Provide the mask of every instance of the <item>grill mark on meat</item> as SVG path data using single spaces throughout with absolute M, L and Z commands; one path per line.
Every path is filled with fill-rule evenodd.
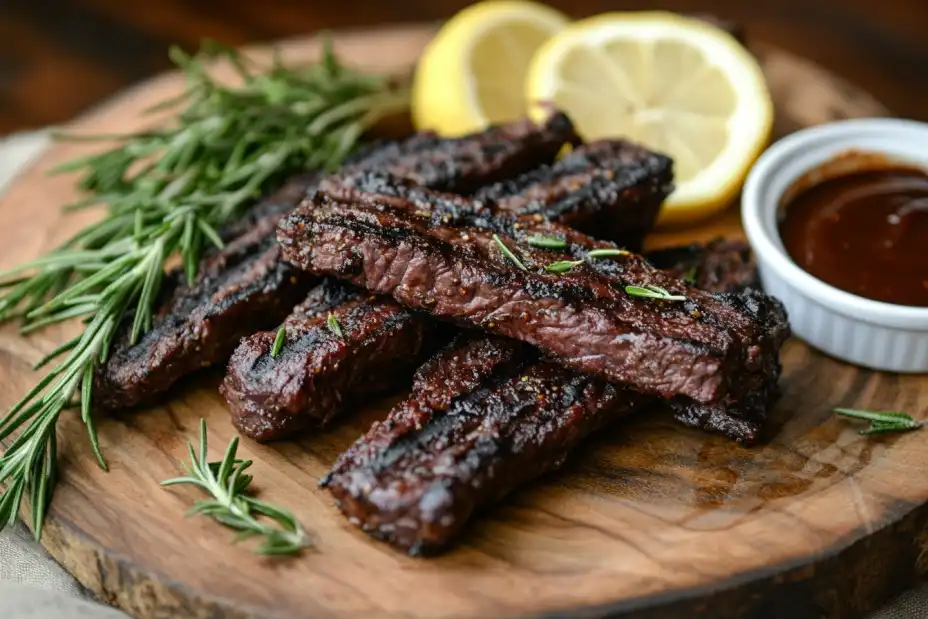
M 638 249 L 646 233 L 653 227 L 663 200 L 673 190 L 673 167 L 670 159 L 631 142 L 616 140 L 604 140 L 580 146 L 555 163 L 481 189 L 475 195 L 475 199 L 495 201 L 503 210 L 528 214 L 543 213 L 546 219 L 554 220 L 600 238 L 611 240 L 633 249 Z
M 647 258 L 651 264 L 658 268 L 663 269 L 681 279 L 692 276 L 692 283 L 702 290 L 725 292 L 740 292 L 747 288 L 759 288 L 755 259 L 749 245 L 745 242 L 718 238 L 704 244 L 696 243 L 649 252 Z
M 281 216 L 314 191 L 317 175 L 303 175 L 287 183 L 282 190 L 258 203 L 243 219 L 220 232 L 225 240 L 232 239 L 224 250 L 207 250 L 199 267 L 199 274 L 193 285 L 186 285 L 179 271 L 166 275 L 152 330 L 130 346 L 128 320 L 117 337 L 108 362 L 98 370 L 95 380 L 96 404 L 109 409 L 129 408 L 151 400 L 185 375 L 227 359 L 243 336 L 277 325 L 320 278 L 302 272 L 280 259 L 273 231 Z M 577 140 L 571 124 L 564 115 L 554 115 L 540 127 L 524 120 L 460 139 L 439 139 L 433 134 L 418 134 L 398 143 L 383 144 L 357 152 L 346 164 L 347 170 L 356 172 L 372 166 L 382 167 L 401 177 L 415 180 L 431 188 L 447 190 L 479 186 L 551 161 L 564 143 Z
M 423 349 L 424 338 L 434 330 L 429 322 L 419 319 L 393 302 L 373 303 L 367 293 L 334 280 L 326 280 L 312 291 L 306 301 L 296 308 L 284 323 L 287 343 L 275 359 L 270 354 L 276 333 L 264 332 L 251 336 L 237 348 L 230 361 L 230 366 L 243 370 L 229 373 L 220 389 L 233 411 L 233 422 L 243 434 L 260 441 L 274 440 L 310 427 L 325 425 L 342 406 L 342 400 L 350 394 L 353 400 L 384 390 L 411 373 L 419 357 L 407 351 Z M 381 365 L 377 372 L 369 373 L 365 361 L 369 357 L 376 358 Z M 341 328 L 342 336 L 335 334 L 327 324 L 329 315 L 334 316 Z
M 660 203 L 671 189 L 663 177 L 670 174 L 669 160 L 626 142 L 600 142 L 592 150 L 597 156 L 576 157 L 565 167 L 545 167 L 519 178 L 519 182 L 492 186 L 492 198 L 480 201 L 453 194 L 441 194 L 378 170 L 358 171 L 350 175 L 350 186 L 335 186 L 340 196 L 375 204 L 385 202 L 396 208 L 417 210 L 437 225 L 454 220 L 493 228 L 505 234 L 513 232 L 513 220 L 495 217 L 500 210 L 521 208 L 533 211 L 533 220 L 547 217 L 547 204 L 551 209 L 550 216 L 583 223 L 587 219 L 601 220 L 610 207 L 634 221 L 638 211 L 651 208 L 651 203 Z M 289 432 L 323 424 L 331 419 L 339 402 L 332 397 L 332 385 L 350 386 L 340 375 L 348 373 L 366 373 L 371 381 L 353 384 L 354 396 L 367 395 L 365 385 L 383 382 L 381 375 L 393 369 L 393 357 L 381 359 L 374 348 L 362 355 L 350 356 L 355 348 L 349 343 L 343 355 L 327 361 L 324 353 L 305 348 L 290 355 L 285 364 L 257 364 L 255 360 L 266 354 L 275 334 L 266 331 L 245 339 L 231 359 L 222 388 L 236 424 L 247 436 L 259 440 L 283 439 Z M 404 324 L 430 325 L 426 317 L 411 313 L 390 299 L 378 297 L 364 303 L 373 317 L 381 317 L 388 314 Z M 600 184 L 597 196 L 614 200 L 608 205 L 591 203 L 586 186 L 569 187 L 561 181 L 578 184 L 581 170 L 588 179 L 610 177 L 611 192 L 604 191 L 605 184 Z M 276 395 L 283 383 L 303 390 L 299 395 L 288 392 L 284 401 Z M 299 407 L 303 407 L 307 421 L 300 425 L 293 422 Z M 517 198 L 503 208 L 495 202 L 505 199 L 507 189 Z M 463 387 L 468 377 L 451 373 L 448 378 Z M 416 360 L 423 351 L 410 348 L 407 358 Z M 449 387 L 441 393 L 427 393 L 422 397 L 448 397 Z M 614 167 L 596 173 L 601 160 Z M 501 354 L 501 350 L 478 350 L 474 354 Z M 576 191 L 582 199 L 570 201 L 568 191 Z M 318 380 L 308 381 L 303 377 L 308 372 L 314 372 Z M 279 415 L 282 427 L 274 429 L 274 418 Z M 274 375 L 262 377 L 254 374 L 264 372 Z M 573 152 L 586 153 L 584 146 Z M 396 352 L 390 348 L 386 353 L 392 355 Z M 567 201 L 575 206 L 565 208 Z M 485 344 L 493 341 L 477 339 Z M 391 371 L 394 381 L 398 375 Z
M 462 194 L 470 193 L 480 187 L 524 172 L 540 164 L 552 161 L 565 144 L 577 144 L 579 139 L 570 120 L 562 113 L 552 113 L 540 127 L 528 119 L 491 127 L 486 130 L 460 138 L 439 138 L 432 134 L 418 137 L 414 148 L 384 147 L 376 156 L 356 165 L 348 165 L 339 173 L 323 181 L 320 188 L 326 191 L 340 191 L 357 184 L 356 175 L 375 169 L 424 187 L 440 188 L 446 191 Z
M 165 287 L 153 320 L 153 328 L 142 336 L 134 346 L 129 344 L 130 322 L 126 321 L 116 338 L 107 362 L 98 369 L 95 378 L 95 404 L 110 410 L 128 408 L 147 402 L 168 389 L 183 376 L 226 359 L 240 339 L 257 329 L 266 328 L 279 322 L 306 293 L 314 277 L 293 267 L 280 258 L 280 248 L 273 240 L 273 231 L 284 212 L 295 205 L 303 195 L 300 190 L 309 180 L 302 177 L 262 203 L 257 209 L 267 213 L 248 230 L 234 239 L 222 250 L 207 253 L 199 267 L 199 274 L 192 286 L 184 285 L 180 270 L 168 275 L 171 284 Z
M 447 410 L 433 409 L 413 397 L 396 406 L 385 421 L 375 423 L 371 430 L 339 458 L 331 474 L 321 482 L 332 492 L 340 509 L 366 532 L 417 555 L 435 554 L 448 546 L 479 507 L 497 501 L 517 487 L 546 472 L 559 468 L 568 454 L 582 439 L 611 421 L 632 412 L 649 398 L 636 393 L 627 392 L 596 378 L 566 370 L 550 363 L 535 363 L 454 400 Z
M 517 341 L 495 337 L 489 337 L 477 332 L 468 331 L 460 334 L 442 350 L 431 357 L 416 371 L 411 390 L 413 399 L 434 410 L 447 410 L 454 399 L 474 391 L 490 377 L 498 373 L 507 374 L 529 359 L 537 358 L 537 352 Z
M 534 344 L 566 365 L 632 386 L 641 391 L 663 396 L 684 395 L 703 403 L 718 403 L 737 386 L 737 373 L 762 371 L 766 355 L 777 355 L 781 337 L 765 333 L 734 297 L 713 296 L 686 285 L 651 266 L 639 256 L 630 255 L 610 260 L 592 260 L 561 275 L 546 274 L 543 267 L 553 261 L 583 258 L 590 247 L 608 247 L 565 227 L 527 217 L 509 217 L 514 236 L 502 240 L 528 269 L 523 273 L 497 248 L 488 230 L 445 224 L 437 226 L 428 218 L 390 204 L 338 203 L 317 195 L 313 209 L 298 211 L 284 220 L 278 233 L 286 257 L 300 267 L 341 277 L 376 293 L 392 295 L 399 303 L 465 326 L 472 326 Z M 686 303 L 668 304 L 627 296 L 623 286 L 644 283 L 659 285 L 688 297 Z M 538 231 L 568 239 L 569 253 L 533 248 L 519 241 Z M 779 303 L 762 295 L 755 300 L 759 312 L 783 316 Z
M 437 554 L 452 544 L 474 513 L 542 474 L 559 468 L 569 454 L 583 439 L 605 425 L 654 403 L 653 399 L 538 359 L 531 349 L 514 340 L 468 334 L 434 356 L 418 370 L 411 397 L 394 407 L 384 421 L 376 423 L 341 456 L 320 484 L 332 493 L 340 510 L 367 533 L 415 555 Z M 694 266 L 700 269 L 713 263 L 709 255 L 721 258 L 724 251 L 738 253 L 738 246 L 719 241 L 700 251 L 691 246 L 674 254 L 687 259 L 674 265 L 663 254 L 655 258 L 671 271 L 691 269 L 693 253 L 706 259 Z M 717 281 L 709 290 L 720 291 L 739 290 L 756 277 L 750 269 L 734 268 L 731 273 L 716 271 Z M 737 260 L 718 260 L 718 264 L 737 264 Z

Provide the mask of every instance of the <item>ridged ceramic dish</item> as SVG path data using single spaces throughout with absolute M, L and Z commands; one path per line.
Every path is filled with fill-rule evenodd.
M 778 219 L 785 194 L 799 182 L 834 159 L 851 151 L 880 155 L 894 161 L 928 168 L 928 124 L 905 120 L 880 118 L 843 121 L 799 131 L 775 143 L 759 159 L 748 176 L 742 195 L 742 215 L 745 232 L 756 254 L 764 289 L 785 303 L 794 335 L 828 354 L 854 364 L 880 370 L 915 373 L 928 372 L 928 308 L 904 306 L 871 300 L 841 290 L 822 281 L 801 269 L 787 254 L 778 232 Z

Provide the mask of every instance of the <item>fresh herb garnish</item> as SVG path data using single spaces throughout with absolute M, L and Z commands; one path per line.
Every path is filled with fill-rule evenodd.
M 160 110 L 181 106 L 172 125 L 127 135 L 85 139 L 117 140 L 115 148 L 67 163 L 59 169 L 82 172 L 78 185 L 89 197 L 68 208 L 106 207 L 103 218 L 80 231 L 48 255 L 0 275 L 7 282 L 0 294 L 0 321 L 21 319 L 25 332 L 73 318 L 84 319 L 83 333 L 49 353 L 37 366 L 59 359 L 58 364 L 0 420 L 0 441 L 21 430 L 0 459 L 0 528 L 14 521 L 24 497 L 30 497 L 33 531 L 38 539 L 55 480 L 57 419 L 79 393 L 81 416 L 100 467 L 106 468 L 91 415 L 94 369 L 107 360 L 112 342 L 125 317 L 132 316 L 130 338 L 133 343 L 152 326 L 152 313 L 167 261 L 178 255 L 189 280 L 195 278 L 199 259 L 207 245 L 223 246 L 217 230 L 240 215 L 251 201 L 287 176 L 302 170 L 336 167 L 355 146 L 362 133 L 381 118 L 408 106 L 408 89 L 398 89 L 389 79 L 361 74 L 341 66 L 327 45 L 321 63 L 290 69 L 275 61 L 271 67 L 257 71 L 233 49 L 208 44 L 201 53 L 192 57 L 175 48 L 170 55 L 187 77 L 188 87 L 183 95 L 157 106 Z M 214 80 L 207 71 L 209 61 L 225 58 L 237 72 L 241 83 L 230 87 Z
M 626 256 L 632 253 L 623 249 L 594 249 L 587 253 L 588 258 L 598 258 L 618 256 Z
M 527 269 L 523 263 L 519 259 L 503 242 L 497 234 L 493 234 L 492 237 L 494 241 L 504 256 L 516 265 L 520 270 L 527 271 Z
M 695 286 L 697 282 L 697 269 L 695 266 L 688 269 L 682 276 L 682 280 L 687 283 Z
M 624 290 L 628 295 L 638 297 L 656 299 L 667 301 L 685 301 L 686 297 L 682 295 L 674 295 L 664 288 L 659 286 L 647 284 L 642 286 L 632 285 L 627 285 Z
M 859 433 L 865 435 L 912 431 L 922 427 L 926 422 L 917 420 L 905 413 L 899 412 L 884 412 L 853 409 L 835 408 L 834 412 L 845 417 L 869 421 L 870 425 Z
M 343 332 L 340 324 L 335 315 L 329 312 L 327 319 L 327 325 L 330 330 L 339 338 L 343 338 Z
M 584 263 L 585 259 L 573 261 L 560 261 L 549 264 L 544 268 L 549 272 L 558 274 L 570 271 L 573 267 Z M 630 255 L 632 253 L 623 249 L 595 249 L 588 252 L 586 258 L 598 259 L 599 258 Z
M 540 248 L 555 249 L 562 249 L 567 247 L 567 241 L 558 237 L 543 235 L 536 235 L 526 239 L 526 242 L 531 246 Z
M 585 260 L 578 260 L 576 261 L 560 261 L 552 263 L 546 266 L 545 270 L 552 273 L 558 274 L 570 271 L 573 267 L 583 263 Z
M 286 340 L 286 330 L 284 326 L 281 326 L 277 332 L 272 346 L 270 354 L 272 358 L 276 358 L 281 350 Z
M 291 555 L 299 552 L 308 545 L 308 539 L 303 529 L 291 512 L 259 500 L 245 493 L 254 478 L 245 472 L 253 463 L 249 460 L 244 461 L 236 458 L 239 437 L 234 437 L 228 446 L 221 462 L 207 462 L 207 430 L 205 420 L 200 420 L 200 454 L 195 453 L 193 445 L 188 443 L 190 462 L 185 468 L 186 476 L 162 481 L 161 486 L 191 484 L 199 487 L 214 498 L 203 500 L 198 500 L 186 515 L 203 514 L 239 532 L 234 538 L 235 542 L 258 536 L 264 539 L 255 551 L 267 555 Z M 266 517 L 278 526 L 272 525 L 259 517 Z

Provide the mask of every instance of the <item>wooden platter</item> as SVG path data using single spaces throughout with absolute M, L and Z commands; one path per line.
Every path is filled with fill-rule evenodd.
M 193 491 L 161 490 L 157 482 L 174 475 L 202 415 L 209 421 L 214 459 L 235 433 L 216 389 L 220 373 L 208 371 L 184 383 L 163 406 L 99 421 L 101 444 L 113 470 L 107 474 L 95 467 L 78 420 L 68 415 L 60 424 L 61 477 L 43 541 L 54 556 L 103 599 L 139 617 L 497 617 L 501 616 L 770 617 L 853 617 L 870 610 L 928 570 L 928 453 L 923 432 L 881 439 L 865 438 L 829 412 L 835 406 L 906 410 L 918 416 L 928 412 L 928 379 L 924 376 L 899 376 L 865 371 L 834 361 L 796 341 L 784 348 L 783 397 L 772 417 L 769 443 L 752 449 L 675 426 L 665 414 L 652 414 L 620 424 L 585 445 L 563 470 L 517 492 L 475 521 L 456 550 L 435 560 L 411 559 L 373 541 L 345 521 L 316 484 L 339 452 L 388 409 L 390 401 L 373 401 L 327 432 L 270 447 L 244 442 L 241 455 L 255 460 L 255 473 L 265 498 L 291 507 L 314 538 L 315 546 L 296 560 L 274 561 L 253 557 L 244 546 L 229 546 L 230 533 L 206 519 L 180 516 L 196 496 Z M 72 197 L 72 178 L 46 178 L 47 167 L 87 149 L 71 144 L 53 146 L 0 200 L 1 267 L 36 256 L 93 215 L 63 216 L 57 208 Z M 757 47 L 776 99 L 778 134 L 836 118 L 886 114 L 875 100 L 808 62 L 772 48 Z M 336 48 L 351 61 L 376 70 L 400 71 L 410 67 L 433 30 L 428 25 L 343 34 Z M 136 129 L 152 120 L 138 117 L 142 109 L 178 91 L 178 76 L 166 76 L 147 82 L 75 122 L 71 130 L 118 132 Z M 0 404 L 7 406 L 36 380 L 29 366 L 64 337 L 64 330 L 50 330 L 25 339 L 7 327 L 0 331 L 0 374 L 5 386 Z M 652 246 L 740 232 L 736 209 L 699 228 L 654 235 Z M 307 59 L 318 50 L 311 39 L 283 43 L 285 59 Z

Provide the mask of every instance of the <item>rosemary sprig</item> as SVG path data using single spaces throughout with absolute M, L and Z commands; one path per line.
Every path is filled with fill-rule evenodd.
M 570 261 L 559 261 L 546 265 L 545 270 L 551 273 L 558 274 L 568 272 L 574 267 L 584 263 L 589 258 L 595 259 L 609 257 L 630 255 L 632 253 L 623 249 L 613 249 L 604 248 L 600 249 L 595 249 L 588 252 L 585 259 Z
M 628 250 L 620 249 L 594 249 L 587 253 L 587 258 L 599 258 L 619 256 L 626 256 L 632 254 Z
M 262 537 L 264 541 L 255 549 L 257 553 L 269 555 L 290 555 L 298 553 L 309 544 L 306 533 L 291 512 L 257 499 L 246 492 L 254 477 L 244 472 L 253 464 L 250 460 L 243 461 L 236 458 L 239 439 L 236 435 L 229 444 L 221 462 L 207 462 L 207 430 L 205 420 L 201 419 L 199 453 L 195 452 L 193 444 L 188 443 L 190 462 L 185 468 L 186 476 L 162 481 L 161 486 L 191 484 L 199 487 L 211 495 L 212 499 L 198 500 L 186 515 L 202 514 L 212 518 L 224 525 L 239 532 L 234 539 L 235 543 L 253 537 Z M 266 517 L 277 526 L 271 524 L 258 516 Z
M 84 319 L 84 332 L 47 355 L 37 366 L 57 361 L 57 365 L 0 420 L 0 442 L 19 431 L 0 459 L 0 528 L 14 521 L 24 498 L 29 498 L 34 535 L 40 538 L 45 510 L 54 486 L 56 457 L 55 428 L 58 418 L 79 393 L 81 415 L 100 466 L 105 467 L 91 416 L 94 369 L 106 361 L 112 341 L 126 319 L 132 342 L 151 327 L 153 307 L 159 291 L 166 261 L 177 255 L 189 280 L 194 279 L 201 254 L 208 244 L 222 246 L 219 228 L 237 217 L 252 200 L 286 176 L 301 170 L 336 167 L 353 148 L 364 131 L 384 116 L 408 106 L 408 92 L 384 78 L 361 74 L 341 66 L 327 45 L 320 64 L 290 69 L 275 61 L 271 67 L 260 71 L 231 49 L 208 43 L 200 54 L 190 56 L 175 48 L 170 55 L 186 76 L 189 86 L 183 95 L 156 107 L 179 109 L 171 125 L 124 136 L 85 139 L 116 140 L 116 145 L 101 153 L 67 163 L 58 170 L 80 171 L 79 186 L 88 196 L 68 209 L 105 206 L 104 215 L 42 258 L 0 274 L 0 321 L 21 319 L 24 332 L 74 318 Z M 232 87 L 215 81 L 206 70 L 209 62 L 223 57 L 237 72 L 241 83 Z
M 343 332 L 340 324 L 335 315 L 330 312 L 327 317 L 327 325 L 330 331 L 335 334 L 339 338 L 343 338 Z
M 286 330 L 284 326 L 281 326 L 277 332 L 271 349 L 270 354 L 272 358 L 276 358 L 283 346 L 286 340 Z
M 497 234 L 493 234 L 492 238 L 503 255 L 517 266 L 521 271 L 527 271 L 526 267 L 520 260 L 503 242 Z
M 574 261 L 558 261 L 545 266 L 545 270 L 548 272 L 558 274 L 570 271 L 575 266 L 582 264 L 585 260 L 578 260 Z
M 853 409 L 835 408 L 834 412 L 842 416 L 850 418 L 869 421 L 870 425 L 859 433 L 863 435 L 870 435 L 897 432 L 906 432 L 922 428 L 926 422 L 917 420 L 906 413 L 898 412 L 884 412 Z
M 629 285 L 625 287 L 625 291 L 628 295 L 638 297 L 655 299 L 667 301 L 685 301 L 686 297 L 682 295 L 674 295 L 664 288 L 656 285 L 645 284 L 641 286 L 633 285 Z
M 526 241 L 530 246 L 549 249 L 562 249 L 567 247 L 567 241 L 557 237 L 545 235 L 536 235 L 526 239 Z

